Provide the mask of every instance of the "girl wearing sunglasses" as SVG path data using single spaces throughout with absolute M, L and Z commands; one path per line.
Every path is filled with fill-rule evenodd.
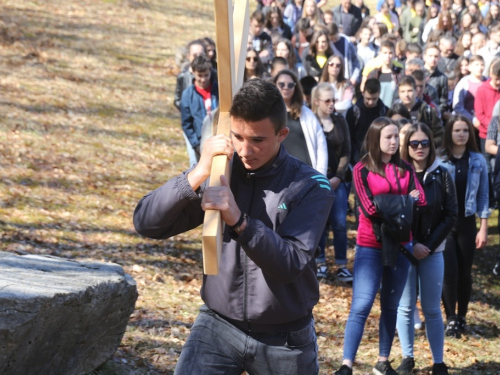
M 328 154 L 326 140 L 321 126 L 313 112 L 304 105 L 304 98 L 301 86 L 296 75 L 291 70 L 281 70 L 273 79 L 274 84 L 277 86 L 284 100 L 287 110 L 287 126 L 290 132 L 283 142 L 283 144 L 288 153 L 315 169 L 319 172 L 326 176 L 327 172 Z
M 332 55 L 329 58 L 320 78 L 320 82 L 329 82 L 334 89 L 336 102 L 335 105 L 335 111 L 345 116 L 346 112 L 352 105 L 352 101 L 354 93 L 354 89 L 349 80 L 344 77 L 344 64 L 343 60 L 340 56 Z
M 454 183 L 448 171 L 441 165 L 441 161 L 436 155 L 432 131 L 428 126 L 422 123 L 410 125 L 404 138 L 404 146 L 402 150 L 402 159 L 413 165 L 418 179 L 424 189 L 427 205 L 417 209 L 412 225 L 413 243 L 413 255 L 419 260 L 418 265 L 410 265 L 410 269 L 404 290 L 399 304 L 397 322 L 397 329 L 403 353 L 403 361 L 397 370 L 399 375 L 412 375 L 415 364 L 413 348 L 414 344 L 414 320 L 415 306 L 417 299 L 417 285 L 420 294 L 421 304 L 426 324 L 426 333 L 430 346 L 434 364 L 431 372 L 435 375 L 449 374 L 443 360 L 444 336 L 444 326 L 440 308 L 444 273 L 444 259 L 443 254 L 446 238 L 456 221 L 458 208 Z
M 268 79 L 270 76 L 266 70 L 256 50 L 252 48 L 248 48 L 247 51 L 244 74 L 244 81 L 255 78 Z
M 347 173 L 350 159 L 350 138 L 348 126 L 344 117 L 335 111 L 335 94 L 333 86 L 325 82 L 319 84 L 313 91 L 313 110 L 321 125 L 326 138 L 328 153 L 328 168 L 327 177 L 335 194 L 335 198 L 323 236 L 320 242 L 320 254 L 316 259 L 318 269 L 317 276 L 321 278 L 327 276 L 327 269 L 325 251 L 326 240 L 331 226 L 334 235 L 333 240 L 335 252 L 335 263 L 338 267 L 335 275 L 337 280 L 345 282 L 351 282 L 353 277 L 351 273 L 347 268 L 347 232 L 346 223 L 348 198 L 350 187 L 346 186 L 352 179 L 351 173 Z
M 360 210 L 358 232 L 356 240 L 356 253 L 354 262 L 353 291 L 351 307 L 345 330 L 344 341 L 343 366 L 334 374 L 339 375 L 352 375 L 352 368 L 357 351 L 362 338 L 365 324 L 382 281 L 380 296 L 381 315 L 379 325 L 379 358 L 373 370 L 374 375 L 397 375 L 388 360 L 395 334 L 398 305 L 406 283 L 410 264 L 403 252 L 398 252 L 394 266 L 384 266 L 384 258 L 382 252 L 382 244 L 378 240 L 381 213 L 375 204 L 374 197 L 383 194 L 394 194 L 395 198 L 402 195 L 409 195 L 414 198 L 416 207 L 425 206 L 425 194 L 418 181 L 412 166 L 400 159 L 399 144 L 399 129 L 395 122 L 385 116 L 375 120 L 370 126 L 365 137 L 364 146 L 366 153 L 354 167 L 353 174 L 356 196 Z M 400 243 L 408 252 L 412 252 L 412 242 Z
M 445 127 L 443 147 L 444 165 L 450 173 L 455 183 L 458 206 L 458 218 L 446 241 L 446 245 L 444 253 L 445 267 L 443 290 L 443 302 L 447 319 L 446 335 L 459 338 L 465 329 L 467 311 L 472 289 L 472 278 L 471 273 L 476 249 L 484 248 L 487 241 L 487 220 L 490 214 L 489 207 L 489 191 L 487 165 L 483 156 L 478 150 L 474 135 L 474 128 L 470 120 L 462 115 L 454 115 L 448 121 Z M 480 219 L 480 230 L 476 231 L 476 213 Z

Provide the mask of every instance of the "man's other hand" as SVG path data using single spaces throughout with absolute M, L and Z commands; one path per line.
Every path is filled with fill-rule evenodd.
M 199 161 L 193 170 L 188 175 L 188 181 L 195 192 L 203 182 L 210 176 L 213 157 L 217 155 L 226 155 L 230 161 L 234 154 L 234 150 L 231 139 L 227 135 L 220 134 L 207 139 L 204 145 Z

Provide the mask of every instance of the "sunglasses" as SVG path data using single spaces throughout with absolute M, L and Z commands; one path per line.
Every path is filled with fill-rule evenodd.
M 341 64 L 339 63 L 329 62 L 328 65 L 331 66 L 338 68 L 342 67 L 341 66 Z
M 327 104 L 328 105 L 332 103 L 335 103 L 335 99 L 331 99 L 331 98 L 325 100 L 317 99 Z
M 256 62 L 258 61 L 257 58 L 258 57 L 246 57 L 246 61 L 249 62 Z
M 408 144 L 411 148 L 415 150 L 418 149 L 419 145 L 421 145 L 423 149 L 426 149 L 430 147 L 430 142 L 429 140 L 425 140 L 419 141 L 415 140 L 413 141 L 409 141 Z
M 277 84 L 280 89 L 284 89 L 286 87 L 291 90 L 292 89 L 295 87 L 296 83 L 294 82 L 284 83 L 286 82 L 277 82 Z

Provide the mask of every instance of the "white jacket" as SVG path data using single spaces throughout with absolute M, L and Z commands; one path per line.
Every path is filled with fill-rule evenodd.
M 314 113 L 307 107 L 303 105 L 301 112 L 300 119 L 299 119 L 305 138 L 312 167 L 326 176 L 328 165 L 328 155 L 326 139 L 322 128 Z

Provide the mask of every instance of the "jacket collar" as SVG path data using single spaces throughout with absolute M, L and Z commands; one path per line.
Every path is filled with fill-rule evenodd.
M 430 167 L 429 166 L 425 172 L 423 181 L 425 181 L 428 175 L 436 170 L 441 164 L 442 163 L 440 158 L 436 156 L 436 157 L 432 165 Z
M 235 170 L 242 175 L 248 178 L 263 178 L 272 176 L 276 176 L 276 174 L 282 167 L 285 163 L 289 155 L 284 146 L 281 144 L 278 154 L 274 160 L 270 163 L 256 170 L 251 171 L 246 169 L 240 159 L 237 153 L 235 153 L 234 158 L 234 166 Z

